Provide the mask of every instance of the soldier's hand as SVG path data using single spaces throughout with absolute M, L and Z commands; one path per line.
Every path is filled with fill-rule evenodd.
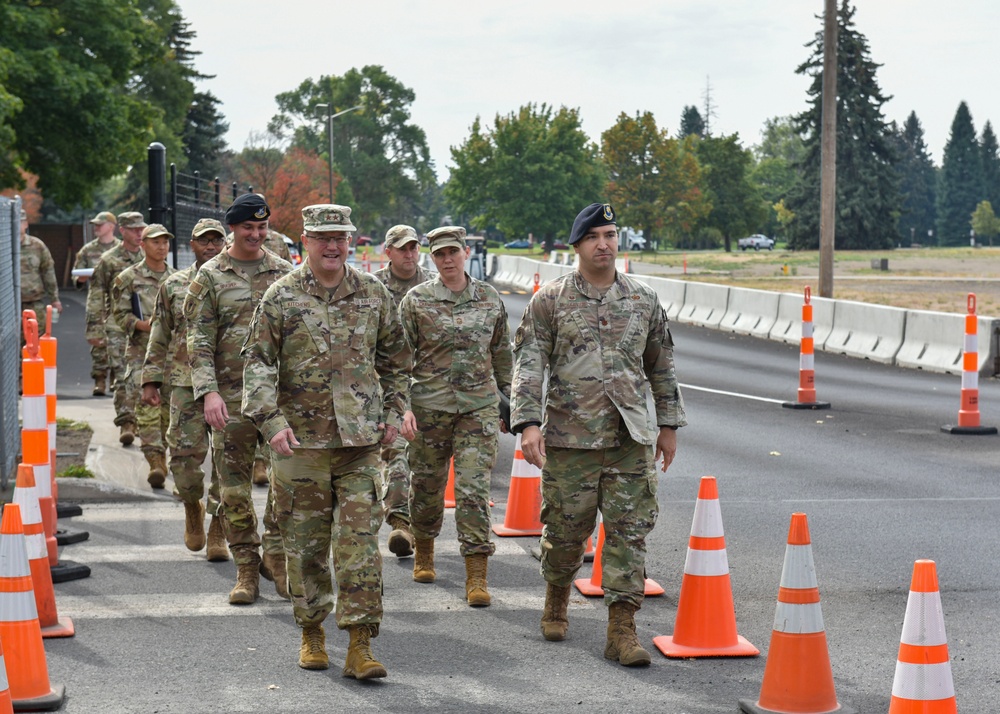
M 378 431 L 385 431 L 380 443 L 384 445 L 388 445 L 393 443 L 399 434 L 399 430 L 393 426 L 386 426 L 383 422 L 378 425 Z
M 660 427 L 659 434 L 656 443 L 656 449 L 654 459 L 654 463 L 659 462 L 662 456 L 662 471 L 666 472 L 673 460 L 676 454 L 676 430 L 664 427 Z
M 522 452 L 526 461 L 540 469 L 544 467 L 546 456 L 544 440 L 540 427 L 532 425 L 525 428 L 522 432 Z
M 417 430 L 417 424 L 413 412 L 408 410 L 404 415 L 402 424 L 401 433 L 406 440 L 411 441 L 415 438 Z
M 146 332 L 151 332 L 151 325 L 150 321 L 146 320 L 138 320 L 135 324 L 135 329 L 139 331 Z
M 144 404 L 151 406 L 159 406 L 161 402 L 158 388 L 154 384 L 150 383 L 151 384 L 144 384 L 142 388 L 142 395 L 141 399 Z
M 507 423 L 502 419 L 499 420 L 499 425 L 501 433 L 509 433 L 509 429 Z
M 97 338 L 88 338 L 87 340 L 88 344 L 97 347 L 104 345 L 104 340 Z
M 205 395 L 204 402 L 204 413 L 206 422 L 213 428 L 219 430 L 224 429 L 228 421 L 229 417 L 224 400 L 218 392 L 211 392 Z
M 293 456 L 293 446 L 299 446 L 300 444 L 295 437 L 291 428 L 285 428 L 277 433 L 269 442 L 272 449 L 277 453 L 284 456 Z

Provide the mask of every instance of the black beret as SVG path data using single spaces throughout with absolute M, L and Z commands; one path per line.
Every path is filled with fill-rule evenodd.
M 267 220 L 271 214 L 265 199 L 255 193 L 248 193 L 237 197 L 225 214 L 225 220 L 228 225 L 235 225 L 247 221 L 260 221 Z
M 592 203 L 578 214 L 574 222 L 568 243 L 572 245 L 582 239 L 590 229 L 607 225 L 614 225 L 616 221 L 616 215 L 610 204 Z

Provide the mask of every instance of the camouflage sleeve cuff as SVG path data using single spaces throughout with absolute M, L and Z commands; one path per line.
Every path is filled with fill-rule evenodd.
M 258 428 L 267 444 L 281 431 L 290 427 L 289 423 L 280 412 L 277 412 L 269 417 L 265 417 L 258 427 Z
M 528 421 L 512 426 L 510 429 L 511 433 L 516 435 L 522 433 L 524 429 L 533 426 L 541 428 L 541 423 L 536 421 Z

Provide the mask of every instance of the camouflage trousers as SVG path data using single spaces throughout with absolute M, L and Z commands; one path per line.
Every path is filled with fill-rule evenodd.
M 110 366 L 106 339 L 97 345 L 90 345 L 91 365 L 91 377 L 94 379 L 105 378 Z
M 105 341 L 112 381 L 112 388 L 114 395 L 115 416 L 114 424 L 120 426 L 126 423 L 135 423 L 135 395 L 128 390 L 126 382 L 127 354 L 127 336 L 119 329 L 105 325 Z
M 605 603 L 625 602 L 641 607 L 644 592 L 646 537 L 654 527 L 658 514 L 656 495 L 657 480 L 653 460 L 653 447 L 639 444 L 625 434 L 620 437 L 621 446 L 597 450 L 547 447 L 547 458 L 541 481 L 542 500 L 541 573 L 547 582 L 560 586 L 568 586 L 582 565 L 586 541 L 595 529 L 598 511 L 602 513 L 605 533 L 601 564 L 603 569 L 602 581 Z
M 275 502 L 285 546 L 289 591 L 296 623 L 301 626 L 323 622 L 335 605 L 330 568 L 331 544 L 334 570 L 337 581 L 336 620 L 339 629 L 360 624 L 380 624 L 382 617 L 382 564 L 377 535 L 382 515 L 377 493 L 379 474 L 379 446 L 326 449 L 296 449 L 292 456 L 273 455 Z
M 194 401 L 192 386 L 175 386 L 170 390 L 169 423 L 165 440 L 170 450 L 169 469 L 175 483 L 176 494 L 184 503 L 197 503 L 203 496 L 205 475 L 202 467 L 208 454 L 210 442 L 210 428 L 204 420 L 203 408 Z M 206 510 L 209 515 L 217 515 L 220 503 L 218 479 L 216 469 L 212 465 Z
M 171 388 L 163 386 L 160 390 L 160 406 L 145 405 L 141 399 L 141 387 L 139 383 L 143 357 L 139 355 L 139 345 L 131 345 L 124 379 L 126 392 L 134 407 L 134 418 L 143 453 L 165 453 L 165 437 L 170 418 L 169 393 Z M 145 353 L 145 345 L 141 344 L 143 356 Z
M 409 524 L 410 519 L 408 502 L 410 483 L 410 468 L 408 458 L 408 442 L 402 436 L 398 436 L 392 444 L 381 446 L 382 473 L 382 488 L 380 492 L 384 493 L 382 500 L 385 517 L 396 516 Z
M 412 406 L 417 424 L 417 436 L 410 444 L 409 455 L 412 472 L 409 494 L 411 529 L 415 537 L 435 538 L 441 533 L 444 511 L 444 496 L 449 473 L 449 461 L 454 456 L 456 510 L 455 515 L 461 555 L 483 554 L 492 555 L 496 546 L 491 541 L 491 520 L 489 502 L 491 472 L 495 461 L 498 442 L 498 420 L 496 407 L 492 406 L 462 414 L 451 413 Z
M 227 539 L 236 564 L 258 564 L 260 560 L 259 550 L 262 545 L 265 553 L 283 554 L 281 535 L 273 510 L 273 491 L 269 485 L 263 519 L 264 533 L 262 538 L 257 533 L 257 519 L 252 498 L 252 473 L 255 449 L 258 441 L 258 431 L 253 423 L 241 415 L 241 402 L 226 402 L 226 408 L 229 414 L 229 421 L 223 430 L 212 430 L 212 446 L 213 466 L 218 474 L 221 506 L 220 513 L 225 517 Z

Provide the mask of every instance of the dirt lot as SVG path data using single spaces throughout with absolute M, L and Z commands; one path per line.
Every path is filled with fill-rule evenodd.
M 902 249 L 887 251 L 842 251 L 835 254 L 833 297 L 917 309 L 957 313 L 965 313 L 968 293 L 977 294 L 977 314 L 1000 317 L 1000 248 Z M 758 289 L 786 292 L 801 292 L 807 284 L 818 295 L 819 258 L 817 252 L 788 252 L 776 250 L 772 252 L 736 252 L 727 254 L 722 251 L 631 256 L 636 272 L 673 278 L 684 277 L 684 262 L 687 262 L 687 279 Z M 872 260 L 888 260 L 888 270 L 872 269 Z M 788 276 L 782 271 L 787 265 Z

